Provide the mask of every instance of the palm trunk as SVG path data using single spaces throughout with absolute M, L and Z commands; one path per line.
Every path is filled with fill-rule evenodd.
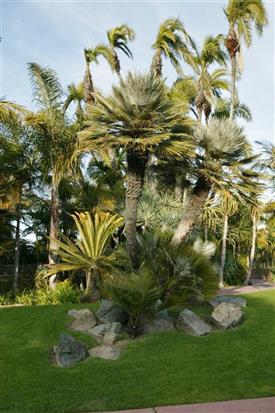
M 50 231 L 49 235 L 50 239 L 49 246 L 49 265 L 57 264 L 58 260 L 58 246 L 56 242 L 58 238 L 59 220 L 59 210 L 58 191 L 58 187 L 54 174 L 52 179 L 51 198 L 51 208 L 50 227 Z M 49 284 L 50 288 L 55 288 L 57 280 L 57 274 L 53 274 L 49 280 Z
M 99 298 L 99 291 L 97 285 L 97 279 L 95 270 L 89 269 L 91 270 L 87 270 L 86 275 L 86 294 L 90 296 L 92 300 L 93 301 L 97 301 Z
M 222 242 L 221 261 L 219 277 L 219 286 L 221 289 L 224 285 L 224 270 L 226 259 L 226 248 L 227 244 L 228 226 L 228 214 L 225 214 L 224 221 L 223 235 Z
M 232 56 L 231 57 L 231 93 L 230 110 L 230 114 L 229 116 L 230 120 L 233 120 L 234 116 L 234 112 L 236 96 L 236 55 Z
M 156 77 L 159 78 L 161 78 L 162 74 L 162 62 L 161 51 L 158 49 L 157 49 L 153 57 L 151 65 L 151 74 Z
M 20 226 L 21 212 L 22 192 L 22 186 L 19 191 L 19 197 L 18 202 L 16 208 L 16 227 L 15 248 L 15 256 L 14 275 L 13 288 L 16 292 L 18 286 L 19 274 L 20 251 Z
M 127 247 L 129 255 L 132 265 L 133 269 L 137 269 L 138 265 L 137 246 L 136 231 L 136 227 L 139 197 L 140 197 L 144 183 L 145 172 L 148 161 L 148 153 L 140 153 L 132 151 L 127 151 L 127 163 L 128 167 L 127 172 L 127 187 L 126 192 L 125 215 L 125 230 L 127 243 Z
M 257 215 L 253 214 L 252 221 L 253 221 L 252 236 L 252 241 L 250 254 L 249 261 L 248 273 L 247 274 L 246 279 L 244 284 L 247 285 L 249 284 L 252 272 L 254 266 L 254 262 L 256 245 L 257 227 L 257 221 L 256 216 Z
M 182 176 L 178 174 L 176 174 L 175 179 L 175 197 L 180 203 L 182 200 Z
M 184 209 L 183 216 L 175 232 L 171 241 L 172 245 L 176 246 L 186 239 L 188 234 L 189 234 L 201 214 L 204 207 L 209 194 L 210 188 L 208 184 L 203 178 L 199 178 L 195 187 L 189 199 L 185 204 L 186 204 Z
M 95 99 L 93 94 L 94 92 L 94 88 L 91 74 L 88 62 L 86 64 L 86 69 L 84 77 L 83 85 L 83 89 L 84 99 L 86 104 L 90 104 L 94 103 Z

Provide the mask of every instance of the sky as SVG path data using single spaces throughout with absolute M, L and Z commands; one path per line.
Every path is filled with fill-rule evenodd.
M 64 88 L 72 82 L 77 83 L 82 80 L 85 68 L 83 47 L 94 47 L 98 42 L 107 42 L 106 31 L 115 26 L 126 23 L 136 31 L 136 39 L 130 45 L 134 57 L 133 61 L 120 54 L 123 75 L 129 70 L 147 71 L 150 66 L 153 52 L 151 46 L 154 41 L 160 23 L 170 17 L 180 17 L 189 33 L 200 46 L 205 36 L 228 32 L 228 26 L 223 11 L 226 1 L 221 0 L 209 1 L 103 1 L 58 1 L 54 0 L 48 1 L 1 0 L 1 37 L 0 96 L 33 109 L 30 83 L 27 71 L 27 62 L 34 62 L 53 68 L 57 73 Z M 252 47 L 243 51 L 244 65 L 242 77 L 238 84 L 240 101 L 247 104 L 252 111 L 253 121 L 245 126 L 246 133 L 251 141 L 269 141 L 275 143 L 275 55 L 274 51 L 275 37 L 274 24 L 275 0 L 265 2 L 269 18 L 269 25 L 265 28 L 262 38 L 254 34 Z M 99 65 L 91 67 L 96 87 L 107 93 L 116 79 L 105 62 L 101 60 Z M 176 73 L 169 63 L 165 61 L 164 74 L 169 85 L 176 79 Z M 191 70 L 184 67 L 187 72 Z

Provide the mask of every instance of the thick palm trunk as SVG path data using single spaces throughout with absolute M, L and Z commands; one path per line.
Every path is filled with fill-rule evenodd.
M 257 222 L 256 215 L 253 215 L 252 220 L 253 220 L 252 237 L 251 249 L 250 251 L 249 264 L 248 271 L 245 282 L 244 284 L 247 285 L 249 284 L 252 272 L 254 265 L 255 253 L 256 245 L 257 227 Z
M 228 214 L 225 214 L 224 221 L 223 235 L 222 242 L 221 261 L 220 267 L 219 280 L 219 286 L 221 289 L 224 285 L 224 270 L 226 259 L 226 249 L 227 245 L 228 227 Z
M 156 77 L 161 78 L 162 74 L 162 62 L 161 51 L 157 49 L 153 57 L 151 65 L 151 74 Z
M 90 296 L 92 300 L 92 301 L 96 301 L 100 298 L 99 295 L 99 291 L 97 285 L 96 272 L 92 270 L 87 270 L 86 275 L 86 294 Z
M 180 244 L 185 240 L 197 221 L 201 214 L 204 207 L 209 194 L 210 188 L 208 184 L 203 178 L 199 178 L 197 183 L 189 199 L 185 204 L 183 216 L 175 232 L 171 241 L 172 245 L 176 246 Z
M 84 75 L 83 88 L 84 99 L 86 104 L 90 104 L 94 103 L 95 99 L 93 94 L 94 92 L 94 88 L 91 74 L 88 62 L 86 65 L 86 70 Z
M 58 260 L 58 246 L 56 241 L 58 240 L 59 218 L 59 213 L 58 190 L 58 186 L 55 179 L 54 174 L 52 179 L 51 198 L 51 206 L 50 227 L 50 231 L 49 235 L 50 239 L 49 246 L 49 265 L 57 264 Z M 55 288 L 57 280 L 57 274 L 55 274 L 50 277 L 49 284 L 50 288 Z
M 127 243 L 127 247 L 132 266 L 135 270 L 138 266 L 137 246 L 136 231 L 136 227 L 139 197 L 140 197 L 144 183 L 145 172 L 148 161 L 148 153 L 140 153 L 132 151 L 128 151 L 127 156 L 127 187 L 126 192 L 125 215 L 125 230 Z
M 182 200 L 182 176 L 180 174 L 176 174 L 175 179 L 175 197 L 180 203 Z
M 18 286 L 19 274 L 20 252 L 20 230 L 21 210 L 22 189 L 20 189 L 19 195 L 19 199 L 16 208 L 16 226 L 15 247 L 15 255 L 14 276 L 13 287 L 15 291 L 16 290 Z

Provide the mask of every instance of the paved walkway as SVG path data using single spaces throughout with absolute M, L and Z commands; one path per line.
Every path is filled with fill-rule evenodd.
M 235 286 L 220 289 L 218 293 L 218 295 L 231 295 L 244 294 L 256 292 L 269 290 L 271 289 L 275 289 L 275 283 L 268 282 L 260 280 L 252 280 L 252 285 L 244 286 L 239 286 L 233 287 Z
M 116 413 L 275 413 L 275 397 L 270 397 L 268 398 L 250 399 L 244 400 L 232 401 L 209 403 L 184 405 L 170 406 L 151 408 L 145 409 L 127 410 L 115 412 Z M 112 413 L 110 412 L 104 412 L 107 413 Z

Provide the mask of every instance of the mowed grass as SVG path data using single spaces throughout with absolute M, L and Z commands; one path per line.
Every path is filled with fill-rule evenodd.
M 275 290 L 247 295 L 248 306 L 245 311 L 245 322 L 238 328 L 225 332 L 216 331 L 209 336 L 201 337 L 192 337 L 180 332 L 153 335 L 131 342 L 118 361 L 106 361 L 99 359 L 89 359 L 70 369 L 61 369 L 50 363 L 50 349 L 56 343 L 60 333 L 66 331 L 69 320 L 66 314 L 69 308 L 87 307 L 87 305 L 70 305 L 4 308 L 0 310 L 0 340 L 1 346 L 0 411 L 4 413 L 57 413 L 97 411 L 147 407 L 154 406 L 270 396 L 275 396 Z M 86 344 L 93 344 L 91 338 L 82 336 Z

